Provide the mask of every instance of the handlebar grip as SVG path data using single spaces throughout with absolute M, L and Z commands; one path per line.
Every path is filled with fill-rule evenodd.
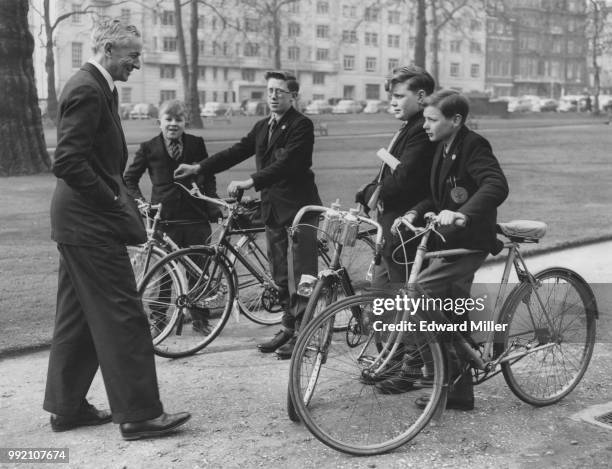
M 464 218 L 460 219 L 456 219 L 454 223 L 455 226 L 460 227 L 462 228 L 466 226 L 466 219 Z
M 244 194 L 244 189 L 237 189 L 235 197 L 235 199 L 238 203 L 239 202 L 241 201 Z

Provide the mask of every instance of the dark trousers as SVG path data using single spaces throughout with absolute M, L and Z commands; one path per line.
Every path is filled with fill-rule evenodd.
M 469 298 L 471 287 L 475 273 L 487 257 L 487 253 L 476 253 L 462 256 L 435 259 L 430 262 L 429 266 L 420 272 L 416 281 L 430 298 Z M 449 361 L 448 366 L 449 377 L 452 383 L 458 376 L 465 363 L 466 359 L 452 341 L 445 344 Z M 473 399 L 473 386 L 470 375 L 466 374 L 461 376 L 449 392 L 449 398 L 454 399 L 466 400 Z M 462 322 L 469 319 L 467 314 L 460 316 L 450 313 L 446 320 L 450 322 Z
M 69 416 L 77 413 L 87 394 L 96 371 L 100 367 L 114 422 L 119 423 L 147 420 L 159 416 L 163 411 L 159 395 L 152 343 L 148 322 L 137 294 L 134 276 L 126 248 L 118 245 L 91 247 L 57 244 L 60 255 L 56 318 L 50 356 L 43 408 L 52 413 Z
M 308 299 L 296 295 L 297 287 L 302 274 L 317 275 L 318 271 L 317 240 L 317 229 L 306 227 L 301 227 L 292 244 L 291 253 L 289 251 L 288 226 L 269 224 L 265 226 L 266 231 L 267 249 L 273 279 L 280 290 L 280 302 L 284 310 L 281 324 L 286 331 L 294 331 L 304 312 Z M 318 216 L 303 219 L 301 223 L 318 226 Z M 289 271 L 289 257 L 292 258 L 293 270 Z

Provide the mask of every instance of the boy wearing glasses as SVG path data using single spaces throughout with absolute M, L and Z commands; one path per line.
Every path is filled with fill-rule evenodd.
M 256 171 L 247 180 L 232 180 L 228 187 L 229 196 L 235 196 L 239 191 L 253 188 L 261 192 L 262 208 L 262 217 L 266 226 L 267 247 L 274 281 L 280 288 L 280 301 L 284 311 L 281 330 L 270 340 L 257 346 L 262 353 L 277 352 L 278 358 L 290 358 L 295 342 L 296 319 L 303 313 L 305 302 L 296 295 L 296 285 L 302 274 L 317 275 L 316 230 L 301 230 L 297 244 L 293 245 L 293 270 L 289 272 L 288 263 L 289 247 L 287 230 L 299 209 L 306 205 L 320 205 L 321 201 L 311 168 L 314 139 L 314 127 L 312 121 L 292 107 L 299 90 L 299 84 L 294 76 L 287 72 L 272 71 L 266 73 L 267 89 L 267 101 L 271 111 L 271 115 L 257 122 L 249 133 L 234 145 L 196 164 L 181 164 L 173 174 L 178 179 L 198 174 L 210 175 L 226 170 L 255 155 L 256 161 Z M 303 223 L 317 226 L 317 216 L 303 218 Z

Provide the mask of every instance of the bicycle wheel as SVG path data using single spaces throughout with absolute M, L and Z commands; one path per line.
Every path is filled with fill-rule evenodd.
M 497 356 L 504 354 L 509 355 L 502 364 L 503 375 L 512 392 L 523 401 L 536 406 L 543 406 L 556 403 L 571 392 L 579 382 L 587 369 L 594 347 L 596 327 L 596 301 L 590 286 L 577 274 L 565 268 L 551 268 L 534 275 L 537 285 L 534 290 L 529 283 L 522 283 L 514 289 L 506 301 L 501 316 L 501 324 L 507 325 L 505 333 L 496 338 L 495 351 Z
M 146 244 L 134 246 L 127 246 L 128 255 L 129 255 L 136 281 L 136 285 L 139 285 L 147 271 L 161 259 L 169 253 L 159 245 L 147 243 Z
M 230 316 L 234 298 L 234 286 L 226 259 L 210 248 L 204 247 L 182 249 L 170 254 L 154 266 L 145 276 L 140 289 L 145 309 L 150 322 L 161 323 L 157 328 L 162 330 L 163 339 L 154 342 L 155 353 L 163 357 L 174 358 L 191 355 L 205 347 L 220 333 Z M 181 290 L 174 287 L 172 276 L 180 278 L 183 286 Z
M 425 409 L 419 409 L 410 402 L 416 394 L 380 394 L 370 381 L 362 379 L 367 370 L 376 370 L 375 360 L 379 355 L 374 338 L 374 328 L 381 326 L 372 314 L 374 300 L 379 299 L 380 295 L 368 294 L 356 296 L 333 303 L 309 324 L 299 336 L 291 361 L 290 374 L 290 391 L 297 414 L 311 432 L 323 443 L 337 450 L 355 455 L 374 455 L 393 450 L 416 436 L 427 424 L 434 414 L 444 393 L 443 386 L 445 372 L 443 351 L 436 337 L 428 333 L 407 333 L 410 340 L 416 342 L 423 361 L 422 371 L 427 374 L 427 384 L 421 379 L 420 391 L 430 398 Z M 361 334 L 360 347 L 353 347 L 348 344 L 344 332 L 333 332 L 334 322 L 337 316 L 356 309 L 361 311 L 360 327 L 353 332 Z
M 305 310 L 302 320 L 301 328 L 304 328 L 313 318 L 318 316 L 326 307 L 334 301 L 334 297 L 335 283 L 327 279 L 319 279 L 316 283 Z M 287 412 L 291 421 L 297 422 L 300 420 L 292 400 L 290 391 L 288 387 L 287 406 Z M 312 373 L 316 373 L 318 377 L 318 368 L 315 368 Z
M 249 266 L 237 259 L 234 264 L 234 277 L 236 281 L 237 302 L 240 312 L 253 322 L 265 325 L 272 325 L 281 323 L 282 311 L 277 288 L 274 286 L 270 272 L 269 261 L 265 253 L 265 234 L 250 233 L 239 241 L 236 247 Z

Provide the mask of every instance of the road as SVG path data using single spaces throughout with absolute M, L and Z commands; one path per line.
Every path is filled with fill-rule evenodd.
M 47 414 L 41 409 L 48 353 L 40 352 L 0 360 L 0 394 L 1 446 L 70 448 L 70 467 L 115 468 L 163 467 L 168 468 L 369 468 L 440 467 L 541 468 L 610 467 L 612 431 L 570 418 L 587 406 L 612 402 L 612 383 L 609 364 L 612 357 L 612 346 L 609 342 L 612 268 L 612 241 L 530 257 L 527 264 L 534 270 L 554 265 L 571 267 L 597 286 L 600 315 L 598 327 L 601 332 L 590 367 L 578 388 L 563 401 L 551 407 L 537 409 L 521 402 L 509 391 L 500 376 L 476 388 L 476 410 L 468 413 L 447 411 L 440 425 L 428 429 L 408 444 L 391 454 L 365 458 L 354 458 L 336 452 L 319 443 L 303 426 L 291 423 L 285 415 L 288 363 L 257 352 L 254 344 L 273 333 L 272 329 L 233 319 L 224 332 L 205 352 L 185 359 L 157 361 L 162 398 L 168 411 L 189 410 L 194 416 L 182 432 L 162 439 L 127 443 L 121 440 L 115 424 L 55 434 L 50 431 Z M 489 264 L 478 273 L 476 282 L 495 282 L 500 277 L 501 264 Z M 107 406 L 102 381 L 97 375 L 90 393 L 90 401 L 99 406 Z M 409 393 L 404 403 L 412 406 Z

